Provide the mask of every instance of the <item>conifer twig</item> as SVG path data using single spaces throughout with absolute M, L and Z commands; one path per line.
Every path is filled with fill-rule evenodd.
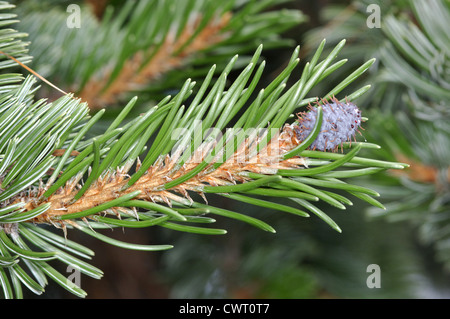
M 96 108 L 116 102 L 121 95 L 127 92 L 139 89 L 171 70 L 178 68 L 184 64 L 194 53 L 199 52 L 223 40 L 227 36 L 222 31 L 227 25 L 231 18 L 231 12 L 226 12 L 219 18 L 211 21 L 192 39 L 199 25 L 201 18 L 199 17 L 184 29 L 181 35 L 177 37 L 173 34 L 168 34 L 162 45 L 137 52 L 130 59 L 126 60 L 118 75 L 111 84 L 109 81 L 111 74 L 107 71 L 103 71 L 104 75 L 93 75 L 93 77 L 83 88 L 79 95 L 82 100 L 87 102 L 91 108 Z M 147 61 L 149 55 L 152 57 Z
M 217 169 L 211 171 L 211 166 L 217 162 L 213 161 L 193 178 L 170 189 L 164 188 L 168 181 L 174 180 L 193 170 L 199 163 L 203 162 L 211 151 L 217 144 L 208 143 L 199 147 L 188 161 L 183 164 L 181 168 L 176 169 L 177 161 L 168 156 L 158 159 L 137 182 L 123 190 L 129 180 L 128 174 L 130 166 L 122 168 L 98 178 L 79 200 L 73 201 L 80 187 L 79 176 L 67 183 L 54 194 L 43 201 L 30 201 L 24 206 L 25 210 L 31 210 L 44 204 L 50 204 L 50 208 L 43 214 L 34 218 L 33 222 L 52 223 L 61 219 L 68 220 L 70 216 L 77 216 L 78 213 L 92 209 L 104 203 L 110 202 L 119 197 L 130 194 L 136 194 L 133 199 L 170 204 L 172 200 L 179 202 L 188 199 L 192 202 L 188 192 L 204 193 L 207 186 L 231 186 L 237 183 L 249 182 L 248 173 L 256 173 L 274 175 L 278 170 L 297 168 L 306 165 L 305 159 L 300 157 L 294 157 L 283 159 L 284 155 L 300 143 L 295 134 L 292 125 L 286 125 L 283 131 L 269 142 L 262 151 L 257 152 L 256 148 L 263 136 L 255 136 L 246 139 L 230 159 L 225 162 Z M 32 197 L 40 198 L 46 189 L 38 189 Z M 180 194 L 185 199 L 180 199 L 174 192 Z M 136 170 L 141 169 L 139 159 Z M 219 159 L 222 154 L 217 155 Z

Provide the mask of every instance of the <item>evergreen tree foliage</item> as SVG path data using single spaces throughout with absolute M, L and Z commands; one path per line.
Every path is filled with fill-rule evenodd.
M 156 19 L 144 19 L 144 12 L 150 12 L 147 2 L 140 3 L 134 12 L 131 5 L 122 6 L 116 17 L 107 11 L 105 20 L 80 28 L 92 41 L 92 46 L 83 46 L 68 35 L 61 13 L 52 13 L 52 18 L 31 39 L 37 50 L 51 50 L 29 55 L 24 33 L 11 28 L 13 24 L 21 24 L 11 12 L 13 5 L 1 1 L 1 67 L 4 71 L 0 88 L 0 282 L 5 298 L 22 298 L 24 286 L 36 294 L 42 294 L 50 278 L 76 296 L 84 297 L 87 293 L 53 267 L 55 262 L 75 267 L 88 276 L 99 279 L 104 273 L 89 262 L 95 252 L 71 240 L 66 232 L 76 230 L 115 246 L 142 251 L 160 251 L 173 248 L 171 244 L 138 244 L 120 241 L 108 236 L 109 228 L 158 228 L 205 235 L 224 235 L 227 230 L 211 227 L 218 218 L 236 220 L 265 231 L 276 232 L 264 219 L 212 204 L 208 200 L 212 195 L 301 217 L 316 217 L 339 233 L 342 229 L 316 201 L 341 210 L 353 204 L 350 198 L 356 198 L 383 209 L 376 191 L 350 181 L 355 178 L 390 169 L 403 169 L 408 166 L 398 161 L 373 159 L 370 152 L 380 147 L 370 141 L 342 142 L 341 152 L 326 152 L 309 148 L 322 130 L 323 104 L 332 99 L 338 104 L 356 100 L 371 88 L 366 84 L 342 96 L 343 91 L 369 69 L 376 60 L 370 59 L 353 69 L 340 83 L 316 96 L 311 94 L 312 89 L 346 64 L 346 59 L 336 60 L 345 43 L 343 39 L 324 55 L 326 40 L 321 42 L 298 76 L 294 71 L 299 63 L 300 48 L 296 47 L 284 69 L 263 89 L 256 91 L 266 65 L 261 58 L 263 44 L 253 48 L 253 54 L 243 61 L 235 53 L 248 48 L 249 37 L 275 46 L 285 43 L 276 35 L 299 20 L 299 12 L 258 13 L 266 6 L 280 1 L 245 2 L 223 1 L 219 7 L 212 1 L 185 1 L 186 7 L 159 4 Z M 182 37 L 182 48 L 187 48 L 199 38 L 214 16 L 232 9 L 233 15 L 226 27 L 232 36 L 204 51 L 202 66 L 216 59 L 218 63 L 201 72 L 200 81 L 179 80 L 181 73 L 173 75 L 179 89 L 172 95 L 163 96 L 155 105 L 142 106 L 137 116 L 133 111 L 138 99 L 134 97 L 125 102 L 113 120 L 99 134 L 97 125 L 109 109 L 94 107 L 79 95 L 90 81 L 106 78 L 109 82 L 97 92 L 106 92 L 124 70 L 130 70 L 126 64 L 144 51 L 143 60 L 138 60 L 138 70 L 154 57 L 169 37 Z M 57 98 L 39 99 L 35 75 L 24 76 L 24 63 L 29 63 L 33 55 L 39 56 L 36 69 L 66 91 L 73 92 Z M 300 124 L 295 114 L 311 104 L 317 113 L 316 120 L 306 140 L 296 141 L 295 126 Z M 71 54 L 57 56 L 40 36 L 54 34 L 59 22 L 59 29 L 54 48 L 63 48 Z M 186 41 L 182 36 L 193 16 L 187 8 L 201 12 L 199 26 Z M 291 17 L 277 29 L 279 13 Z M 179 48 L 162 60 L 168 62 L 184 50 Z M 38 21 L 36 17 L 24 15 L 24 25 Z M 228 78 L 233 69 L 239 71 L 235 79 Z M 283 203 L 273 202 L 272 197 L 283 198 Z M 234 161 L 241 156 L 247 161 Z M 155 37 L 144 37 L 147 32 Z M 109 104 L 103 100 L 98 105 Z

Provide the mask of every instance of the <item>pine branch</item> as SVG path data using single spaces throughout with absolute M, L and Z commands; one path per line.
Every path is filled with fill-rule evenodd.
M 312 72 L 307 80 L 304 76 L 289 90 L 274 102 L 272 96 L 277 90 L 272 86 L 260 93 L 259 99 L 254 101 L 240 120 L 245 127 L 255 123 L 256 127 L 276 130 L 275 135 L 269 130 L 266 136 L 253 133 L 251 137 L 237 136 L 241 141 L 235 144 L 234 136 L 223 136 L 219 134 L 249 98 L 262 70 L 263 63 L 258 69 L 249 87 L 245 88 L 245 84 L 249 81 L 251 72 L 255 69 L 261 50 L 257 50 L 252 61 L 228 91 L 223 91 L 227 69 L 222 73 L 209 94 L 202 101 L 203 89 L 194 99 L 193 103 L 199 107 L 197 112 L 192 106 L 185 112 L 181 104 L 190 94 L 193 84 L 188 80 L 177 96 L 165 99 L 161 104 L 151 109 L 127 127 L 126 131 L 102 158 L 100 145 L 113 136 L 99 136 L 86 145 L 55 181 L 55 176 L 69 155 L 64 155 L 52 176 L 46 184 L 15 200 L 25 202 L 24 210 L 33 212 L 44 204 L 48 206 L 45 213 L 33 218 L 33 222 L 59 223 L 63 226 L 78 218 L 85 219 L 101 212 L 108 211 L 120 218 L 117 207 L 127 207 L 126 203 L 131 199 L 165 203 L 171 208 L 174 202 L 186 206 L 193 204 L 188 192 L 200 193 L 243 193 L 279 182 L 282 189 L 314 195 L 341 209 L 345 208 L 338 200 L 296 180 L 289 180 L 289 176 L 309 176 L 326 172 L 337 168 L 352 160 L 362 145 L 359 145 L 347 155 L 338 157 L 334 162 L 319 168 L 299 169 L 309 164 L 304 158 L 295 157 L 292 151 L 301 152 L 315 140 L 311 138 L 299 148 L 300 141 L 295 131 L 300 127 L 284 124 L 296 106 L 303 103 L 299 94 L 309 86 L 331 62 L 332 55 L 328 57 L 316 72 Z M 195 134 L 195 123 L 199 120 L 206 120 L 205 127 L 201 128 L 202 133 L 215 122 L 217 131 L 207 136 L 199 147 L 184 138 L 172 156 L 167 155 L 176 142 L 173 136 L 177 129 L 187 129 Z M 101 112 L 94 116 L 77 136 L 68 151 L 74 148 L 78 139 L 102 116 Z M 138 157 L 151 134 L 157 135 L 143 162 L 139 161 Z M 256 123 L 249 115 L 253 110 L 269 116 Z M 83 174 L 89 169 L 88 183 L 79 184 Z M 284 88 L 284 82 L 289 74 L 283 74 L 282 78 L 277 79 L 280 88 Z M 335 229 L 340 230 L 324 213 L 319 213 Z M 138 160 L 136 172 L 129 176 L 129 168 Z M 323 127 L 317 124 L 310 136 L 316 136 Z M 172 208 L 171 215 L 179 220 L 186 220 Z M 352 81 L 370 65 L 366 65 L 347 82 Z M 389 167 L 404 168 L 398 164 L 381 163 Z M 202 86 L 207 87 L 214 71 L 212 67 L 209 79 Z M 361 165 L 381 164 L 362 160 Z M 124 209 L 127 214 L 136 217 L 137 213 Z M 156 205 L 160 212 L 168 213 L 166 209 Z M 295 65 L 298 61 L 294 56 L 290 63 Z M 353 190 L 352 186 L 345 186 L 344 189 Z M 268 122 L 273 124 L 267 127 L 262 124 Z M 129 112 L 133 102 L 124 111 Z M 156 126 L 163 122 L 158 132 Z M 368 192 L 358 187 L 359 192 Z M 331 153 L 325 158 L 333 158 Z M 111 132 L 119 131 L 112 127 Z M 290 158 L 283 159 L 288 153 Z M 231 147 L 232 153 L 226 152 Z M 204 113 L 209 115 L 202 119 Z M 371 195 L 378 195 L 369 191 Z
M 120 71 L 111 84 L 110 82 L 111 74 L 104 74 L 102 78 L 98 79 L 94 76 L 84 87 L 78 95 L 91 106 L 111 105 L 116 102 L 120 96 L 127 92 L 142 88 L 171 70 L 179 68 L 194 54 L 210 47 L 221 41 L 225 37 L 220 31 L 225 28 L 230 19 L 230 13 L 226 13 L 218 19 L 220 21 L 212 21 L 205 27 L 190 41 L 196 32 L 201 18 L 194 21 L 184 29 L 183 33 L 177 38 L 173 35 L 167 35 L 166 41 L 156 50 L 153 48 L 135 53 L 132 57 L 125 61 Z M 153 56 L 150 60 L 145 62 L 147 56 Z
M 224 193 L 231 192 L 236 188 L 235 184 L 250 181 L 249 173 L 274 174 L 281 169 L 290 169 L 305 164 L 305 159 L 296 157 L 282 160 L 283 155 L 299 144 L 292 128 L 288 125 L 278 137 L 274 137 L 262 151 L 256 152 L 255 148 L 262 136 L 255 136 L 246 139 L 230 159 L 226 160 L 219 168 L 212 170 L 212 166 L 217 163 L 215 159 L 193 177 L 167 190 L 168 181 L 174 181 L 192 172 L 198 167 L 199 163 L 206 162 L 208 156 L 218 144 L 207 142 L 200 146 L 191 157 L 179 167 L 177 155 L 171 157 L 159 158 L 133 185 L 126 187 L 129 181 L 128 177 L 130 165 L 99 177 L 87 190 L 78 201 L 73 201 L 79 189 L 86 185 L 77 184 L 77 179 L 71 180 L 55 193 L 42 202 L 30 202 L 25 205 L 25 210 L 31 210 L 43 204 L 50 204 L 50 208 L 43 214 L 33 219 L 34 222 L 50 222 L 61 219 L 66 220 L 81 213 L 86 216 L 91 216 L 86 211 L 103 211 L 101 204 L 111 202 L 117 198 L 129 195 L 134 199 L 164 203 L 172 206 L 171 201 L 179 202 L 191 205 L 193 201 L 187 192 L 195 192 L 202 195 L 209 192 L 219 192 Z M 44 189 L 38 189 L 34 197 L 39 198 L 44 193 Z M 184 221 L 187 220 L 177 213 L 171 213 L 178 219 Z M 140 170 L 142 164 L 138 160 L 136 171 Z M 89 176 L 95 176 L 96 171 L 91 171 Z M 272 178 L 265 181 L 269 182 L 277 180 Z M 256 187 L 254 185 L 245 184 L 249 187 Z M 181 194 L 182 198 L 172 192 Z M 215 157 L 222 157 L 222 153 Z

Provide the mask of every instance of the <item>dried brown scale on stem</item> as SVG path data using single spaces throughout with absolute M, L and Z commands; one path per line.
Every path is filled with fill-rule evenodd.
M 190 43 L 179 52 L 177 52 L 193 35 L 201 19 L 199 18 L 190 26 L 185 27 L 179 38 L 175 39 L 169 34 L 162 45 L 149 61 L 145 61 L 145 57 L 155 48 L 149 48 L 148 52 L 142 51 L 138 52 L 125 63 L 116 79 L 105 89 L 109 79 L 111 71 L 107 71 L 102 77 L 95 77 L 89 81 L 79 94 L 79 97 L 84 101 L 88 102 L 89 106 L 94 109 L 103 107 L 114 103 L 123 94 L 129 91 L 141 87 L 169 71 L 180 67 L 185 63 L 186 59 L 195 53 L 210 47 L 224 39 L 226 35 L 222 30 L 227 26 L 232 16 L 230 12 L 226 12 L 221 17 L 216 20 L 214 19 L 200 31 Z
M 107 173 L 96 181 L 84 194 L 81 198 L 73 202 L 74 197 L 81 186 L 79 182 L 81 176 L 76 177 L 44 201 L 36 201 L 37 196 L 19 199 L 27 202 L 25 209 L 29 210 L 46 203 L 51 203 L 51 207 L 43 214 L 33 219 L 34 223 L 50 223 L 56 225 L 60 216 L 73 213 L 81 212 L 135 191 L 139 190 L 142 192 L 134 199 L 164 203 L 170 206 L 171 200 L 180 201 L 191 200 L 187 192 L 194 192 L 201 195 L 205 199 L 201 189 L 205 186 L 233 185 L 239 183 L 244 183 L 250 180 L 243 172 L 250 172 L 264 174 L 275 174 L 278 169 L 296 169 L 306 165 L 304 158 L 298 157 L 283 160 L 283 154 L 294 148 L 299 143 L 294 132 L 293 125 L 285 125 L 281 133 L 277 134 L 258 152 L 256 147 L 265 136 L 259 136 L 246 138 L 228 160 L 216 169 L 212 169 L 213 162 L 206 168 L 194 177 L 187 181 L 168 190 L 161 188 L 168 182 L 182 176 L 197 166 L 208 155 L 215 144 L 205 145 L 198 148 L 186 163 L 177 169 L 177 156 L 161 158 L 134 184 L 123 190 L 128 181 L 127 168 L 118 169 L 114 172 Z M 35 195 L 42 194 L 45 190 L 41 189 Z M 141 166 L 138 160 L 137 169 Z M 68 219 L 64 222 L 72 223 Z

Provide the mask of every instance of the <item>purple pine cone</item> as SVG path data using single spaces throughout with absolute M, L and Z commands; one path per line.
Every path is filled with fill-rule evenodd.
M 324 151 L 329 150 L 336 151 L 341 144 L 350 140 L 354 137 L 361 124 L 361 112 L 355 104 L 339 102 L 337 99 L 333 98 L 331 103 L 325 100 L 322 106 L 323 112 L 323 119 L 320 133 L 315 140 L 310 146 L 309 149 Z M 309 106 L 310 111 L 299 113 L 299 117 L 294 129 L 298 140 L 302 141 L 307 138 L 314 126 L 317 116 L 317 107 Z

